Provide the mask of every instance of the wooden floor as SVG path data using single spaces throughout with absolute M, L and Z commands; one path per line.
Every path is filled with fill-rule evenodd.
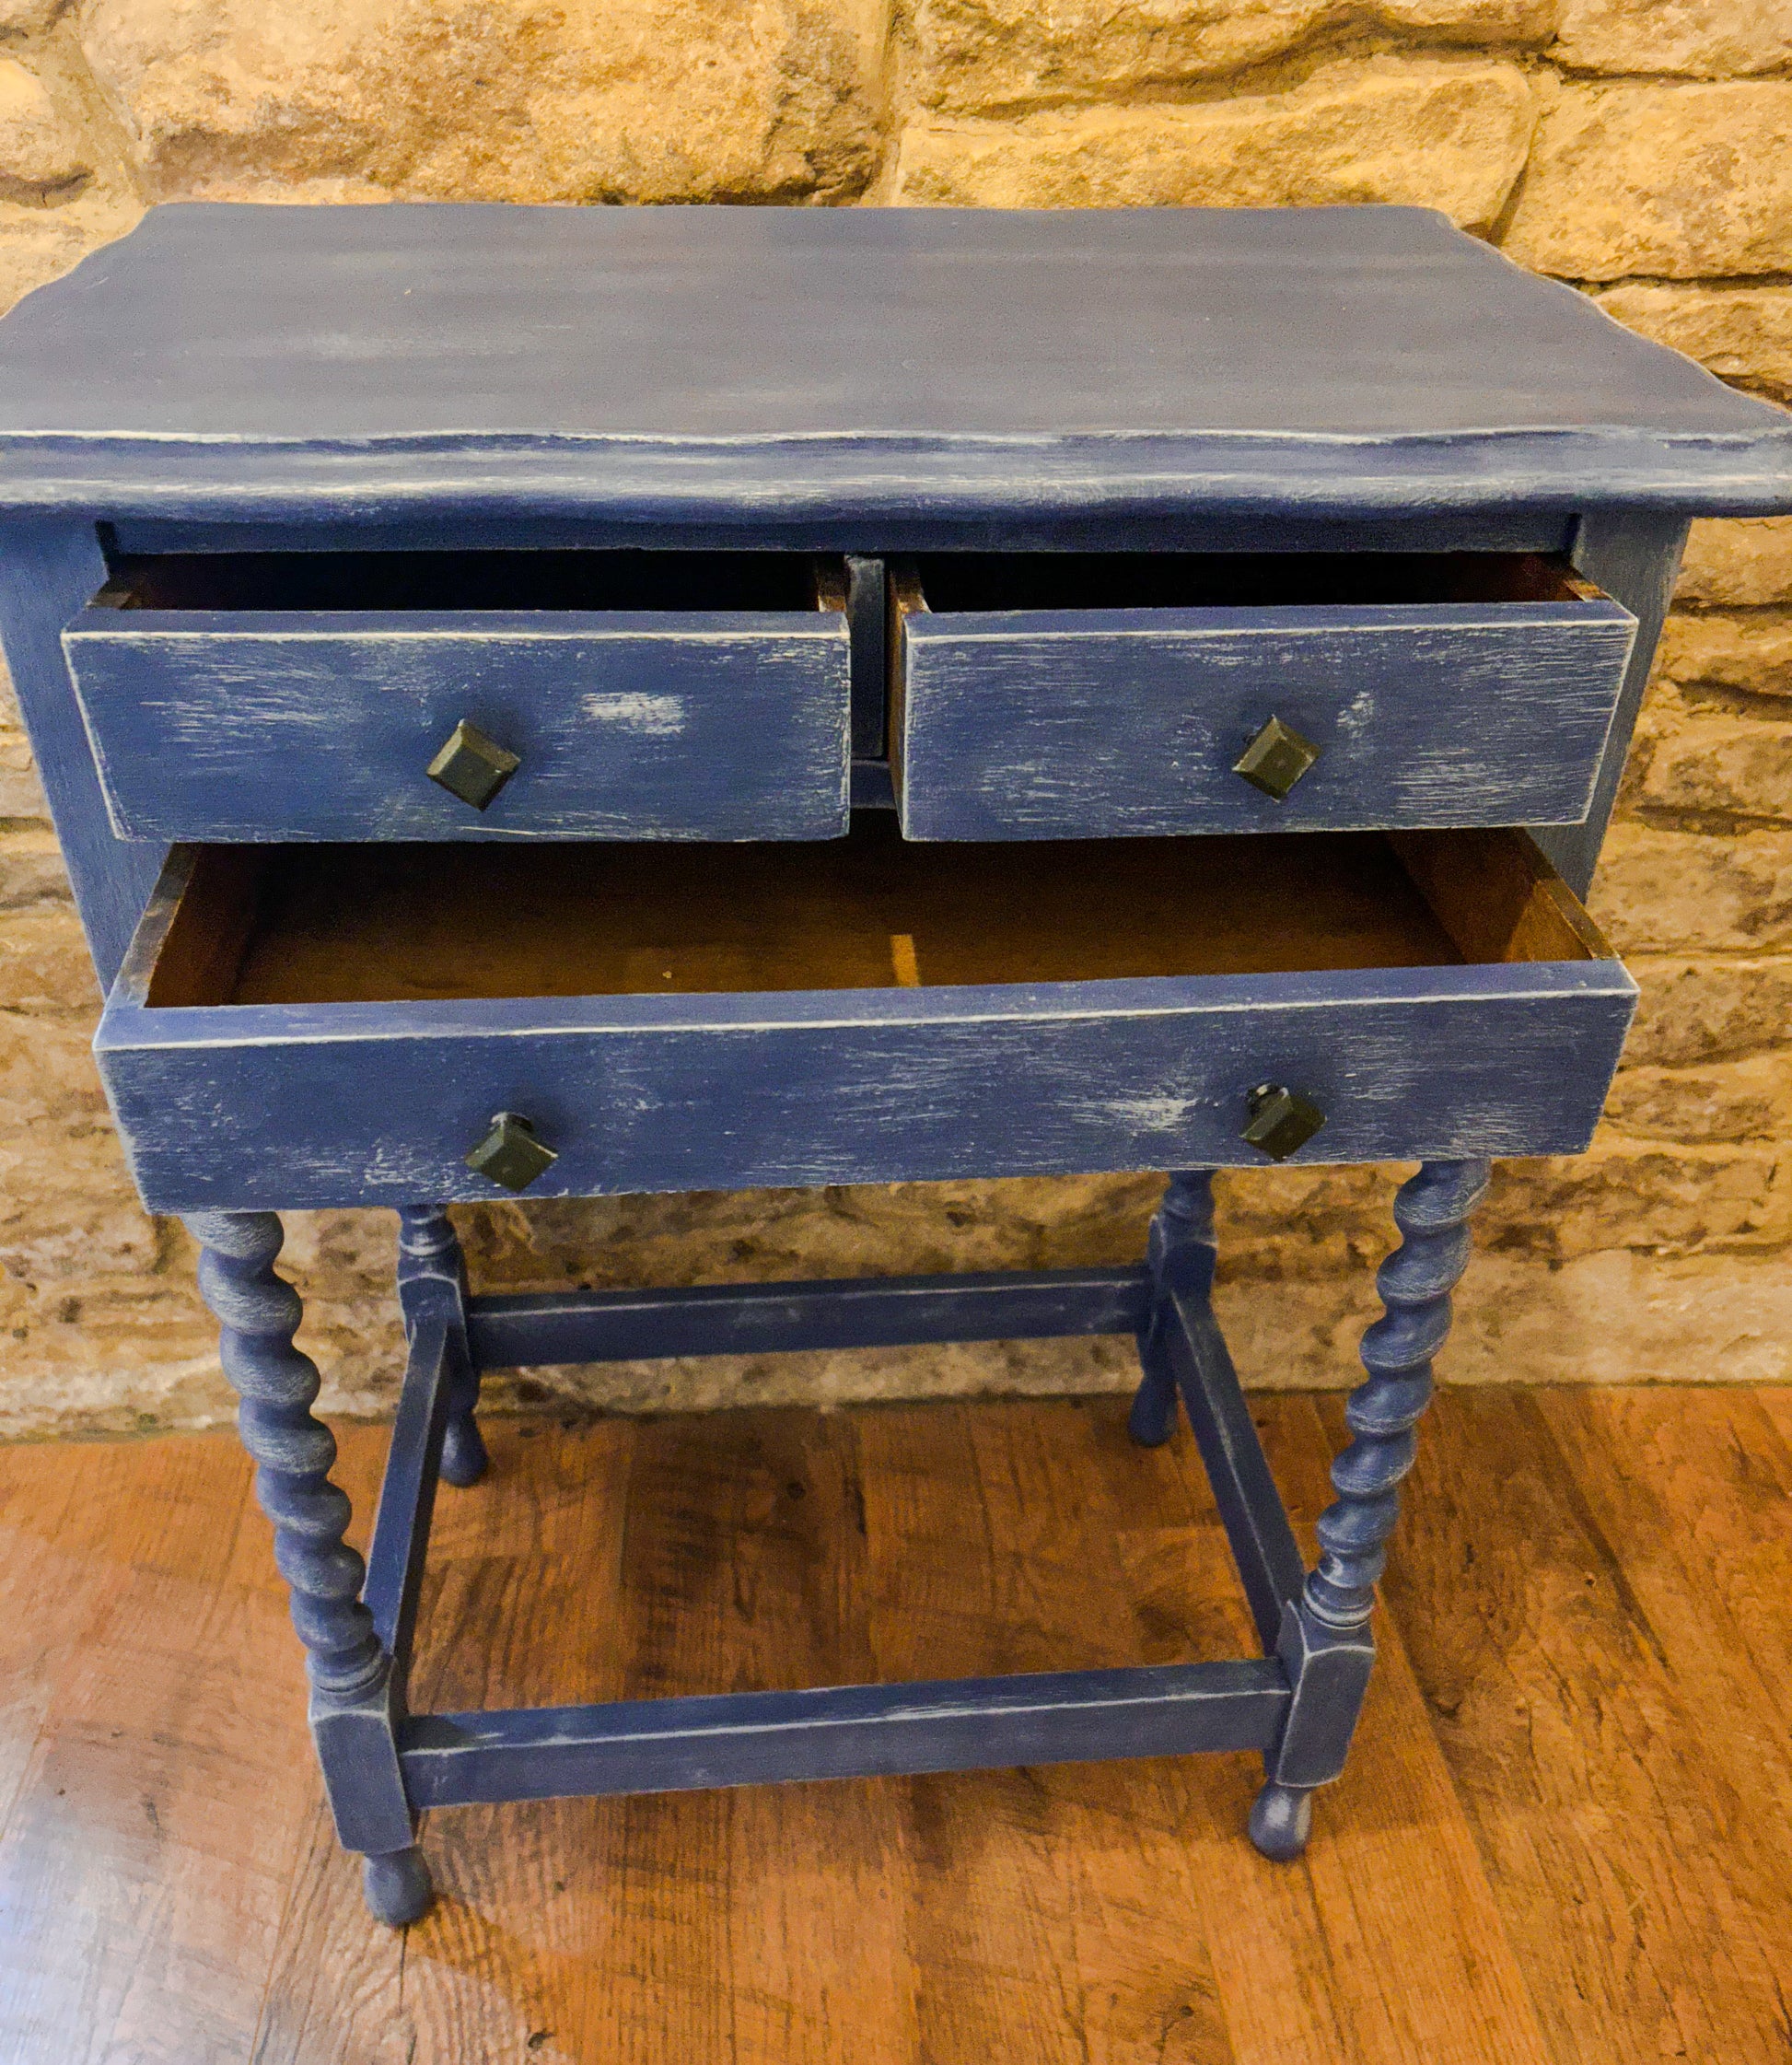
M 1348 1778 L 1323 1796 L 1308 1860 L 1273 1867 L 1243 1841 L 1253 1763 L 1230 1756 L 440 1814 L 424 1833 L 446 1897 L 402 1937 L 370 1924 L 323 1816 L 302 1723 L 301 1673 L 245 1468 L 227 1436 L 0 1452 L 0 2058 L 7 2065 L 552 2065 L 550 2061 L 1152 2065 L 1601 2065 L 1679 2058 L 1741 2065 L 1792 2057 L 1792 1393 L 1657 1390 L 1447 1393 L 1428 1423 L 1380 1618 L 1383 1657 Z M 493 1427 L 494 1477 L 440 1508 L 419 1698 L 463 1705 L 1246 1653 L 1244 1617 L 1187 1438 L 1155 1454 L 1127 1445 L 1120 1401 Z M 1257 1407 L 1271 1456 L 1303 1523 L 1321 1500 L 1339 1402 L 1274 1396 Z M 344 1473 L 365 1514 L 383 1438 L 369 1429 L 346 1439 Z

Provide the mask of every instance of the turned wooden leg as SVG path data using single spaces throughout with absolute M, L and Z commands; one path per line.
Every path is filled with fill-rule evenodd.
M 1251 1839 L 1265 1855 L 1285 1861 L 1300 1855 L 1309 1832 L 1311 1791 L 1339 1776 L 1367 1687 L 1374 1651 L 1369 1628 L 1376 1582 L 1385 1565 L 1387 1542 L 1398 1516 L 1398 1487 L 1414 1460 L 1415 1424 L 1433 1394 L 1432 1362 L 1448 1336 L 1451 1320 L 1450 1293 L 1464 1271 L 1472 1244 L 1467 1221 L 1488 1184 L 1489 1165 L 1484 1161 L 1426 1162 L 1397 1193 L 1393 1213 L 1402 1242 L 1382 1265 L 1376 1282 L 1385 1312 L 1367 1331 L 1359 1352 L 1368 1376 L 1352 1394 L 1345 1413 L 1352 1439 L 1332 1466 L 1336 1499 L 1317 1523 L 1321 1553 L 1297 1605 L 1286 1609 L 1278 1649 L 1295 1694 L 1279 1742 L 1265 1759 L 1267 1779 L 1250 1816 Z
M 256 1497 L 273 1526 L 275 1561 L 289 1588 L 292 1620 L 307 1653 L 311 1726 L 338 1834 L 346 1848 L 364 1853 L 364 1885 L 377 1919 L 397 1926 L 418 1919 L 431 1904 L 429 1872 L 413 1841 L 414 1828 L 398 1760 L 392 1667 L 360 1599 L 366 1566 L 343 1538 L 352 1514 L 348 1498 L 329 1477 L 337 1454 L 333 1436 L 309 1411 L 320 1389 L 317 1367 L 292 1344 L 303 1312 L 298 1293 L 272 1268 L 284 1241 L 279 1218 L 266 1211 L 187 1214 L 185 1224 L 203 1244 L 198 1280 L 205 1303 L 219 1322 L 222 1367 L 240 1400 L 238 1423 L 245 1447 L 257 1464 Z
M 1151 1303 L 1137 1336 L 1143 1377 L 1129 1415 L 1128 1430 L 1133 1440 L 1141 1446 L 1158 1446 L 1168 1441 L 1174 1428 L 1177 1405 L 1176 1382 L 1164 1345 L 1168 1299 L 1173 1289 L 1197 1289 L 1204 1298 L 1210 1293 L 1216 1256 L 1210 1170 L 1172 1173 L 1147 1235 L 1147 1264 L 1152 1281 Z
M 480 1377 L 469 1348 L 466 1318 L 467 1281 L 462 1250 L 446 1209 L 438 1205 L 400 1208 L 398 1285 L 408 1336 L 413 1336 L 422 1314 L 437 1301 L 447 1309 L 457 1342 L 453 1392 L 449 1400 L 439 1473 L 444 1480 L 461 1488 L 472 1486 L 484 1476 L 490 1460 L 475 1417 L 480 1393 Z

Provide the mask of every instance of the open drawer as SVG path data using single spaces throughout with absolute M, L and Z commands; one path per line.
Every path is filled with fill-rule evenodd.
M 589 838 L 814 839 L 844 831 L 849 768 L 849 660 L 844 565 L 794 554 L 618 551 L 169 554 L 120 559 L 108 586 L 64 631 L 64 645 L 117 834 L 126 839 L 234 841 Z
M 891 567 L 891 758 L 905 833 L 915 839 L 1042 838 L 1291 830 L 1575 822 L 1585 817 L 1637 625 L 1630 613 L 1558 563 L 1532 554 L 964 554 L 898 562 Z
M 503 1196 L 474 1167 L 500 1114 L 518 1114 L 555 1159 L 532 1179 L 530 1196 L 1258 1163 L 1270 1152 L 1316 1161 L 1574 1152 L 1592 1134 L 1635 1003 L 1632 981 L 1528 838 L 1507 831 L 964 847 L 906 845 L 887 816 L 867 816 L 844 841 L 807 846 L 185 847 L 172 858 L 109 1002 L 95 1046 L 140 1188 L 151 1209 L 296 1207 Z M 1259 1147 L 1270 1089 L 1323 1123 L 1280 1126 Z

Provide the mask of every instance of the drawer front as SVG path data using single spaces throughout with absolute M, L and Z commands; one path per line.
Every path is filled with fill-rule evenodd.
M 1535 848 L 1513 833 L 1463 832 L 967 847 L 916 845 L 875 813 L 844 839 L 808 846 L 178 847 L 110 998 L 96 1048 L 139 1184 L 152 1209 L 498 1198 L 497 1171 L 531 1196 L 1228 1165 L 1574 1152 L 1591 1137 L 1635 1003 L 1632 981 Z
M 144 1201 L 155 1211 L 501 1198 L 508 1194 L 465 1164 L 498 1111 L 523 1114 L 559 1159 L 529 1190 L 529 1197 L 1264 1163 L 1240 1138 L 1256 1085 L 1287 1084 L 1325 1114 L 1325 1125 L 1294 1157 L 1304 1162 L 1575 1152 L 1589 1140 L 1627 1028 L 1635 992 L 1616 962 L 1043 985 L 1031 988 L 146 1009 L 115 994 L 96 1046 Z
M 905 834 L 915 839 L 1033 838 L 1566 822 L 1585 816 L 1636 627 L 1629 612 L 1597 594 L 1555 600 L 931 612 L 915 571 L 898 567 L 895 584 L 892 751 Z M 1274 719 L 1318 752 L 1281 799 L 1252 784 L 1237 765 Z
M 769 611 L 194 611 L 90 607 L 64 632 L 64 644 L 118 834 L 128 839 L 239 841 L 601 838 L 816 839 L 844 828 L 850 761 L 849 649 L 843 606 Z M 483 809 L 430 776 L 431 764 L 464 721 L 518 764 Z

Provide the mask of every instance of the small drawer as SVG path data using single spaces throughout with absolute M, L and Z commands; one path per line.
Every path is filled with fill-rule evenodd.
M 775 554 L 499 551 L 482 553 L 180 554 L 120 560 L 111 584 L 63 633 L 66 654 L 118 835 L 126 839 L 234 841 L 588 838 L 818 839 L 844 831 L 850 760 L 849 660 L 844 565 Z
M 891 566 L 891 757 L 904 830 L 912 839 L 1037 838 L 1579 822 L 1585 815 L 1636 629 L 1635 619 L 1563 566 L 1534 554 L 943 554 Z
M 494 1167 L 545 1196 L 1240 1164 L 1571 1152 L 1591 1136 L 1635 1003 L 1635 986 L 1528 838 L 1504 831 L 968 846 L 907 844 L 888 816 L 870 812 L 844 840 L 809 846 L 221 846 L 177 848 L 110 1000 L 96 1046 L 138 1184 L 150 1208 L 294 1207 L 503 1196 Z M 497 1114 L 527 1121 L 492 1147 Z

